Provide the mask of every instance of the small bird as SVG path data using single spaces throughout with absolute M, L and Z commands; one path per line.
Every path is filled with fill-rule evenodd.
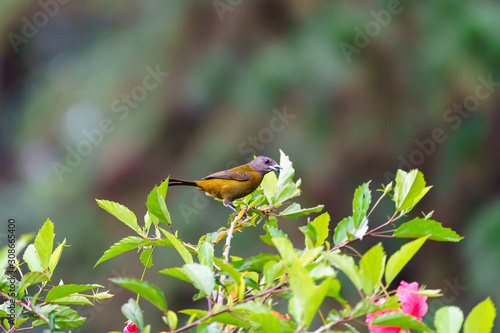
M 265 174 L 272 171 L 278 171 L 282 168 L 271 158 L 264 156 L 259 156 L 248 163 L 234 168 L 214 173 L 197 181 L 190 181 L 170 178 L 169 182 L 169 186 L 193 186 L 205 192 L 206 194 L 222 200 L 224 205 L 230 208 L 236 213 L 236 209 L 232 203 L 232 201 L 243 197 L 251 193 L 258 188 L 262 181 Z

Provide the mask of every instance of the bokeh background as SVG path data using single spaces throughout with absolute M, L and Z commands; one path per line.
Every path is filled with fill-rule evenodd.
M 457 304 L 468 313 L 473 305 L 490 295 L 499 306 L 500 242 L 500 5 L 498 1 L 437 0 L 433 1 L 236 1 L 137 1 L 3 0 L 0 4 L 0 220 L 15 217 L 19 234 L 37 231 L 48 217 L 55 223 L 56 241 L 66 240 L 72 246 L 65 249 L 54 281 L 61 279 L 68 283 L 102 283 L 117 296 L 95 307 L 80 309 L 89 319 L 80 332 L 105 332 L 124 328 L 120 307 L 132 295 L 106 281 L 113 276 L 141 277 L 142 269 L 135 252 L 92 267 L 110 245 L 132 232 L 96 205 L 95 198 L 117 201 L 129 207 L 142 220 L 147 193 L 167 175 L 192 180 L 250 160 L 255 153 L 279 159 L 279 148 L 289 155 L 304 186 L 299 202 L 304 206 L 323 204 L 332 217 L 332 226 L 350 213 L 354 188 L 370 179 L 373 191 L 392 179 L 397 169 L 419 168 L 434 187 L 409 217 L 435 210 L 433 218 L 466 237 L 460 244 L 428 242 L 400 277 L 444 291 L 445 298 L 430 301 L 431 312 L 444 305 Z M 180 237 L 191 242 L 227 223 L 228 209 L 189 188 L 171 188 L 166 200 Z M 203 305 L 190 301 L 195 288 L 154 272 L 182 263 L 171 248 L 155 252 L 154 266 L 145 277 L 165 290 L 171 310 Z M 273 250 L 258 239 L 263 230 L 260 225 L 235 236 L 233 255 L 248 256 Z M 298 248 L 304 241 L 297 227 L 306 224 L 304 219 L 279 222 L 290 235 Z M 386 200 L 371 220 L 372 225 L 380 224 L 391 212 L 391 200 Z M 158 311 L 143 303 L 154 332 L 163 329 Z M 387 253 L 393 253 L 402 243 L 396 239 L 385 242 Z M 361 252 L 376 242 L 369 238 L 355 245 Z

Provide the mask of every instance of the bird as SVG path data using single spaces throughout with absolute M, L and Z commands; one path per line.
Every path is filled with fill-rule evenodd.
M 224 205 L 230 208 L 237 214 L 236 207 L 231 203 L 237 199 L 244 197 L 257 189 L 261 183 L 265 175 L 272 171 L 279 172 L 282 167 L 277 164 L 273 159 L 265 156 L 258 156 L 248 163 L 234 168 L 217 172 L 204 177 L 200 180 L 194 180 L 194 181 L 170 178 L 168 186 L 193 186 L 203 191 L 208 195 L 222 200 Z

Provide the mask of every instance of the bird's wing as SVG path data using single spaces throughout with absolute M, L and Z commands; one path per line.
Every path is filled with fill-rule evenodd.
M 231 180 L 242 181 L 246 181 L 252 178 L 252 174 L 251 172 L 243 171 L 235 171 L 231 169 L 230 170 L 226 170 L 218 172 L 202 178 L 203 180 L 214 179 L 222 179 Z

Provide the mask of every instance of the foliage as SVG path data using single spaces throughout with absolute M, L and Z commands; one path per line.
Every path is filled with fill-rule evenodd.
M 62 280 L 56 285 L 52 284 L 52 278 L 66 243 L 66 238 L 54 250 L 54 225 L 48 218 L 35 238 L 34 243 L 27 246 L 22 258 L 25 262 L 20 262 L 17 254 L 33 237 L 26 234 L 20 237 L 20 241 L 16 244 L 15 237 L 9 238 L 9 245 L 0 251 L 0 267 L 4 269 L 0 283 L 0 296 L 6 300 L 0 307 L 0 317 L 5 318 L 1 323 L 4 332 L 13 332 L 30 329 L 39 326 L 49 326 L 48 332 L 62 332 L 62 329 L 69 329 L 77 327 L 83 324 L 86 318 L 79 315 L 70 305 L 92 305 L 91 300 L 100 300 L 114 296 L 106 292 L 97 292 L 103 286 L 96 284 L 79 285 L 75 284 L 64 284 Z M 89 291 L 93 293 L 83 293 Z
M 240 214 L 231 216 L 229 229 L 222 227 L 214 233 L 201 236 L 197 244 L 189 244 L 178 238 L 173 228 L 174 224 L 165 203 L 168 180 L 153 189 L 147 200 L 148 211 L 142 228 L 137 223 L 134 214 L 120 204 L 98 199 L 98 204 L 139 234 L 126 237 L 116 243 L 98 260 L 98 264 L 131 249 L 138 249 L 145 271 L 152 266 L 154 249 L 160 245 L 174 248 L 186 263 L 180 267 L 167 267 L 158 272 L 194 285 L 199 292 L 193 296 L 194 300 L 205 299 L 208 309 L 185 309 L 176 313 L 168 309 L 166 300 L 160 288 L 145 281 L 131 278 L 119 278 L 111 280 L 139 295 L 137 301 L 131 299 L 121 308 L 124 315 L 138 327 L 140 332 L 150 332 L 151 326 L 147 324 L 139 305 L 140 296 L 158 307 L 168 332 L 182 332 L 194 327 L 200 332 L 232 332 L 236 327 L 251 332 L 319 332 L 357 331 L 355 327 L 361 317 L 381 311 L 382 315 L 374 318 L 370 325 L 388 326 L 415 329 L 426 332 L 458 332 L 464 323 L 464 332 L 491 332 L 496 309 L 489 298 L 474 308 L 464 321 L 462 310 L 455 307 L 442 307 L 436 314 L 433 327 L 429 327 L 418 318 L 402 312 L 396 291 L 391 291 L 391 284 L 427 240 L 457 242 L 464 238 L 430 218 L 431 213 L 423 218 L 416 218 L 397 226 L 430 189 L 419 170 L 398 171 L 395 182 L 384 186 L 377 201 L 372 206 L 372 193 L 367 182 L 354 191 L 353 214 L 336 225 L 333 235 L 329 234 L 330 216 L 324 213 L 312 219 L 309 215 L 320 212 L 324 207 L 302 208 L 294 199 L 300 195 L 300 180 L 294 181 L 294 168 L 288 157 L 282 151 L 280 165 L 284 168 L 277 178 L 274 173 L 267 174 L 261 185 L 254 193 L 233 203 L 241 209 Z M 241 231 L 261 224 L 267 233 L 260 238 L 265 243 L 275 248 L 279 256 L 267 253 L 248 258 L 229 256 L 234 231 Z M 366 237 L 387 238 L 415 238 L 388 257 L 381 242 L 363 254 L 352 250 L 351 244 Z M 298 249 L 278 226 L 278 221 L 287 218 L 298 219 L 308 215 L 307 224 L 300 229 L 304 235 L 304 246 Z M 395 204 L 394 213 L 386 222 L 369 224 L 369 218 L 382 199 L 391 196 Z M 361 295 L 359 301 L 349 302 L 344 299 L 339 274 L 344 274 Z M 439 297 L 439 290 L 421 289 L 410 292 L 419 295 L 424 302 L 428 297 Z M 215 244 L 225 238 L 222 256 L 215 256 Z M 289 314 L 283 315 L 276 311 L 277 304 L 287 304 Z M 188 315 L 187 321 L 180 325 L 179 314 Z M 166 224 L 171 232 L 161 228 L 159 222 Z M 154 237 L 147 236 L 154 231 Z

